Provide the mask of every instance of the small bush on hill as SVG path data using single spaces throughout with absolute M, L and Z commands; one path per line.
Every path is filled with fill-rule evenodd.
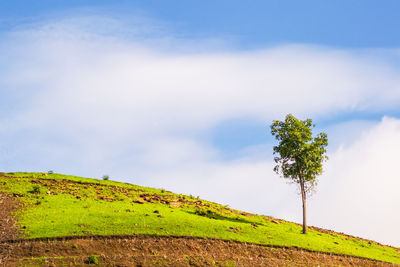
M 109 180 L 109 175 L 103 175 L 102 179 L 105 180 Z
M 87 261 L 87 264 L 99 264 L 99 256 L 97 255 L 90 255 Z
M 195 210 L 194 214 L 206 217 L 212 219 L 213 219 L 217 218 L 217 214 L 213 211 L 209 209 L 196 209 L 196 212 Z
M 40 186 L 38 185 L 34 185 L 32 188 L 32 190 L 28 191 L 29 193 L 36 194 L 40 194 L 41 190 L 40 191 Z

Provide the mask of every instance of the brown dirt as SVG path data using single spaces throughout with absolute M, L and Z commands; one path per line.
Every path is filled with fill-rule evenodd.
M 40 265 L 49 266 L 81 266 L 86 265 L 90 255 L 98 255 L 99 263 L 104 266 L 340 266 L 396 266 L 392 264 L 362 258 L 336 255 L 325 253 L 313 252 L 292 248 L 276 248 L 238 242 L 184 237 L 174 237 L 144 236 L 131 236 L 119 237 L 115 236 L 103 237 L 72 237 L 29 240 L 22 240 L 10 242 L 0 242 L 0 265 L 7 266 L 36 266 Z
M 17 199 L 10 195 L 0 192 L 0 241 L 15 239 L 19 237 L 18 228 L 16 222 L 12 216 L 13 213 L 22 206 Z

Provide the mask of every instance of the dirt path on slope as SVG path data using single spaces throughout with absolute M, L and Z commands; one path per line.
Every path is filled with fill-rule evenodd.
M 335 255 L 326 253 L 312 252 L 294 248 L 275 248 L 252 244 L 211 239 L 204 239 L 185 237 L 144 236 L 130 236 L 120 237 L 114 236 L 53 238 L 32 240 L 22 240 L 10 242 L 0 242 L 0 262 L 0 266 L 79 266 L 89 264 L 89 255 L 95 255 L 101 266 L 241 266 L 397 266 L 393 264 L 363 258 Z M 7 254 L 7 258 L 1 256 Z

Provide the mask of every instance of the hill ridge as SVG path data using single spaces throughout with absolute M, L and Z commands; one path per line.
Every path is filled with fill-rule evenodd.
M 0 190 L 12 195 L 24 204 L 24 208 L 14 213 L 23 233 L 23 238 L 0 242 L 1 245 L 27 242 L 27 240 L 57 241 L 90 238 L 118 239 L 145 236 L 149 238 L 179 238 L 185 240 L 207 240 L 259 245 L 273 249 L 295 249 L 311 253 L 318 252 L 326 255 L 351 257 L 396 263 L 400 263 L 400 249 L 380 244 L 376 242 L 316 227 L 310 227 L 311 233 L 306 236 L 299 234 L 300 225 L 276 218 L 248 213 L 232 209 L 215 203 L 168 191 L 112 181 L 105 181 L 58 174 L 30 173 L 11 173 L 0 175 Z M 57 215 L 64 218 L 62 224 L 54 219 Z M 100 219 L 99 223 L 94 219 Z

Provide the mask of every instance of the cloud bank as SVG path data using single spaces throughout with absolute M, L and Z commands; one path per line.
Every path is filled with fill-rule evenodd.
M 1 49 L 9 52 L 0 59 L 0 124 L 0 168 L 8 170 L 47 170 L 99 177 L 105 173 L 129 182 L 168 188 L 179 192 L 190 193 L 240 209 L 300 221 L 300 203 L 294 186 L 290 186 L 273 174 L 271 143 L 267 142 L 251 148 L 244 148 L 245 153 L 237 158 L 225 160 L 222 152 L 206 138 L 217 126 L 225 121 L 238 119 L 249 120 L 268 125 L 272 119 L 281 119 L 287 112 L 303 118 L 308 117 L 321 121 L 354 112 L 384 114 L 400 107 L 400 87 L 399 70 L 391 59 L 399 58 L 396 51 L 359 50 L 355 51 L 307 45 L 284 45 L 253 51 L 240 51 L 218 47 L 209 40 L 182 40 L 163 32 L 147 34 L 145 26 L 129 25 L 111 18 L 81 18 L 44 22 L 3 35 L 0 44 Z M 376 239 L 391 244 L 400 245 L 400 236 L 394 236 L 400 217 L 395 211 L 399 200 L 394 191 L 399 185 L 396 175 L 396 153 L 399 149 L 399 120 L 385 117 L 381 122 L 341 122 L 331 128 L 336 143 L 344 145 L 341 149 L 329 151 L 331 158 L 322 177 L 318 192 L 310 202 L 310 220 L 312 224 Z M 108 24 L 106 30 L 99 31 L 95 24 L 100 22 Z M 349 139 L 348 129 L 353 132 L 353 138 Z

